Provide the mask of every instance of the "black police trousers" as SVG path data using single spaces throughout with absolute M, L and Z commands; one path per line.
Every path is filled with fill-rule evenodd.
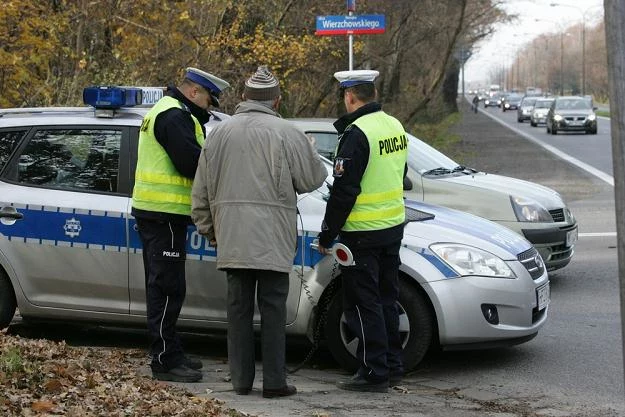
M 397 375 L 403 374 L 403 367 L 401 357 L 402 349 L 399 331 L 399 319 L 397 303 L 399 295 L 398 270 L 400 263 L 399 252 L 401 240 L 381 247 L 362 248 L 346 242 L 353 254 L 355 265 L 341 268 L 343 285 L 343 305 L 345 317 L 350 330 L 359 340 L 357 355 L 360 362 L 359 375 L 372 382 L 379 382 L 387 380 L 390 374 Z
M 184 355 L 179 336 L 176 331 L 176 325 L 186 294 L 185 264 L 186 254 L 186 237 L 187 225 L 183 223 L 175 223 L 157 220 L 136 218 L 139 233 L 143 246 L 143 258 L 145 274 L 147 317 L 147 324 L 150 340 L 150 354 L 152 358 L 151 366 L 153 370 L 162 372 L 176 367 L 183 363 Z

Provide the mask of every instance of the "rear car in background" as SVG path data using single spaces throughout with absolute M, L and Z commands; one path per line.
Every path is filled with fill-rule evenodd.
M 502 99 L 502 95 L 499 93 L 494 93 L 490 96 L 485 97 L 483 101 L 484 105 L 485 108 L 490 107 L 499 107 L 501 104 Z
M 517 110 L 517 121 L 522 124 L 526 120 L 530 120 L 532 111 L 536 101 L 538 97 L 532 96 L 524 96 Z
M 540 253 L 549 271 L 565 267 L 572 259 L 578 231 L 577 222 L 559 193 L 551 189 L 538 184 L 509 177 L 482 172 L 460 165 L 445 155 L 413 136 L 408 134 L 409 140 L 408 169 L 407 182 L 404 193 L 406 198 L 444 206 L 463 211 L 494 221 L 511 229 L 531 242 Z M 336 132 L 331 119 L 292 119 L 304 132 Z
M 130 213 L 139 131 L 146 108 L 119 108 L 120 104 L 143 102 L 109 87 L 97 90 L 92 104 L 104 104 L 107 108 L 0 109 L 0 328 L 8 327 L 18 308 L 23 321 L 57 321 L 146 327 L 145 282 L 141 245 L 134 218 Z M 431 348 L 470 349 L 518 344 L 532 339 L 546 322 L 550 297 L 548 275 L 541 256 L 526 239 L 497 224 L 459 211 L 412 201 L 406 203 L 407 221 L 401 249 L 400 286 L 400 328 L 406 371 L 414 368 Z M 313 247 L 321 226 L 332 176 L 332 163 L 326 159 L 328 179 L 318 190 L 298 196 L 298 235 L 287 301 L 287 335 L 303 337 L 325 344 L 340 364 L 350 370 L 358 366 L 354 355 L 360 342 L 343 321 L 340 268 L 331 256 L 321 256 Z M 216 269 L 216 250 L 189 225 L 186 248 L 187 294 L 177 326 L 183 331 L 227 331 L 226 302 L 227 282 L 225 273 Z M 336 132 L 316 124 L 309 132 L 319 139 L 324 132 L 336 139 Z M 214 112 L 215 117 L 206 126 L 208 130 L 230 116 Z M 257 332 L 260 328 L 260 316 L 257 310 L 253 321 Z
M 597 118 L 595 112 L 596 108 L 594 107 L 590 98 L 577 96 L 561 96 L 555 98 L 548 111 L 546 119 L 546 132 L 555 135 L 560 131 L 567 132 L 583 132 L 587 134 L 597 134 L 598 129 L 597 122 Z
M 523 97 L 519 94 L 511 93 L 506 96 L 504 101 L 502 103 L 502 109 L 504 112 L 510 110 L 517 110 L 519 107 Z
M 538 98 L 536 101 L 530 117 L 530 123 L 532 127 L 536 127 L 539 124 L 546 124 L 547 114 L 551 105 L 554 100 L 553 98 Z

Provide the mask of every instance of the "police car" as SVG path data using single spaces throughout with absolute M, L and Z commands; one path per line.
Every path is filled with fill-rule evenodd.
M 562 198 L 556 191 L 538 184 L 509 177 L 482 172 L 462 166 L 437 150 L 415 137 L 409 134 L 408 172 L 404 195 L 407 198 L 448 207 L 467 212 L 496 222 L 513 230 L 530 241 L 540 253 L 549 271 L 564 267 L 571 261 L 578 235 L 578 228 L 576 220 Z M 331 119 L 291 119 L 303 130 L 314 137 L 320 154 L 331 157 L 337 145 L 337 134 Z
M 145 327 L 146 306 L 141 244 L 130 209 L 138 135 L 145 107 L 120 107 L 141 102 L 141 93 L 129 88 L 98 88 L 86 91 L 85 102 L 98 107 L 17 109 L 0 110 L 0 328 L 8 327 L 17 311 L 25 321 L 56 320 Z M 546 321 L 550 297 L 548 276 L 540 255 L 527 240 L 505 228 L 475 216 L 414 201 L 407 203 L 407 219 L 402 249 L 400 319 L 406 369 L 414 368 L 430 348 L 458 349 L 520 344 L 534 337 Z M 324 212 L 332 168 L 328 160 L 328 181 L 319 190 L 299 196 L 298 239 L 288 295 L 287 334 L 302 335 L 325 344 L 340 364 L 353 369 L 358 342 L 342 321 L 340 270 L 334 257 L 321 255 L 313 248 Z M 187 237 L 187 295 L 178 324 L 182 329 L 198 331 L 226 330 L 226 276 L 215 268 L 215 249 L 190 225 Z M 261 317 L 256 313 L 255 322 L 259 327 Z

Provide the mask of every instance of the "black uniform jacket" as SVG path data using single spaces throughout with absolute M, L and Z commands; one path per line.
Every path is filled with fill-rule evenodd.
M 194 179 L 201 148 L 197 141 L 195 133 L 195 126 L 191 115 L 195 116 L 201 125 L 204 136 L 206 135 L 204 124 L 210 120 L 211 113 L 203 109 L 192 102 L 179 91 L 176 87 L 170 86 L 164 94 L 175 98 L 184 104 L 183 108 L 172 108 L 158 114 L 155 120 L 154 131 L 157 141 L 164 149 L 180 174 L 186 178 Z M 175 222 L 191 223 L 190 216 L 141 210 L 133 207 L 132 212 L 133 216 Z
M 335 160 L 334 179 L 326 209 L 321 232 L 319 236 L 319 243 L 324 247 L 329 248 L 336 236 L 340 234 L 340 240 L 348 246 L 358 246 L 363 248 L 383 246 L 399 240 L 403 237 L 403 224 L 386 229 L 371 231 L 356 231 L 346 232 L 341 230 L 349 215 L 361 190 L 360 184 L 368 163 L 369 155 L 369 144 L 366 136 L 357 126 L 350 124 L 360 117 L 373 112 L 381 111 L 381 105 L 375 101 L 365 105 L 356 110 L 341 117 L 334 123 L 339 135 L 339 143 Z

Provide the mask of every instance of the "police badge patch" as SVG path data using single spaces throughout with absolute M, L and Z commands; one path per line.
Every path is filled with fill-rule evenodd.
M 342 177 L 342 176 L 344 172 L 344 165 L 345 159 L 343 158 L 336 158 L 334 162 L 333 178 L 334 177 Z

